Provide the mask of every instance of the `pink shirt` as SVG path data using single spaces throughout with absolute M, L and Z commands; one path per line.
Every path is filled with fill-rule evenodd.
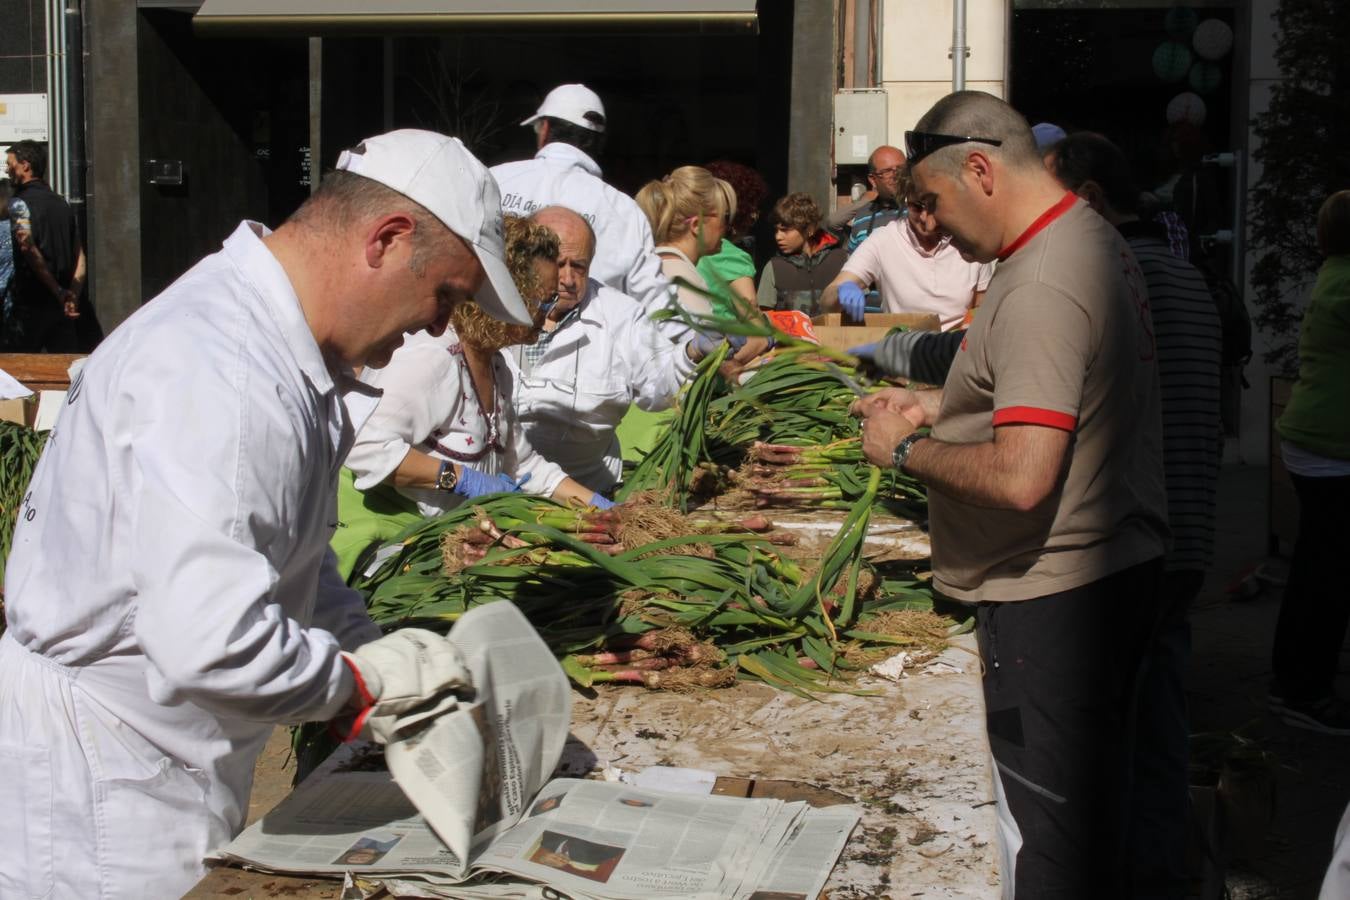
M 848 259 L 841 272 L 857 277 L 866 285 L 876 284 L 885 312 L 936 313 L 944 332 L 960 325 L 970 305 L 974 292 L 986 290 L 993 272 L 993 265 L 966 262 L 946 237 L 931 251 L 922 249 L 907 219 L 899 219 L 870 234 Z

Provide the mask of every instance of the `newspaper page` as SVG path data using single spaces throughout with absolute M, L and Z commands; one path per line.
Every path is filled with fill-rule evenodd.
M 766 870 L 743 896 L 748 900 L 815 900 L 821 893 L 850 835 L 860 819 L 860 813 L 855 807 L 843 805 L 820 809 L 808 809 L 770 861 Z
M 771 857 L 800 814 L 781 801 L 661 793 L 613 783 L 559 779 L 549 783 L 514 828 L 499 836 L 475 860 L 475 868 L 502 871 L 549 884 L 570 896 L 620 898 L 645 897 L 730 897 L 736 894 L 747 874 L 767 867 L 758 857 Z
M 564 673 L 540 637 L 513 604 L 501 601 L 472 609 L 461 617 L 448 636 L 463 653 L 474 680 L 474 697 L 452 702 L 450 711 L 429 718 L 425 710 L 399 719 L 399 738 L 385 748 L 340 748 L 286 799 L 213 857 L 269 870 L 323 874 L 409 873 L 424 879 L 452 883 L 467 877 L 472 845 L 510 826 L 557 765 L 569 728 L 571 697 Z
M 414 871 L 454 879 L 464 865 L 428 827 L 421 815 L 388 773 L 381 748 L 368 744 L 341 747 L 289 796 L 213 857 L 269 871 L 340 875 L 348 870 L 360 873 Z
M 467 861 L 473 849 L 511 826 L 557 767 L 570 726 L 571 692 L 564 672 L 541 638 L 513 603 L 499 602 L 477 607 L 462 615 L 448 637 L 460 649 L 473 676 L 475 700 L 449 713 L 410 723 L 386 749 L 385 755 L 392 777 L 458 858 Z

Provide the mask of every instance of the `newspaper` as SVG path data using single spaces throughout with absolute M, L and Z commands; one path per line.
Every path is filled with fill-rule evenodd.
M 494 603 L 466 612 L 449 635 L 464 654 L 474 677 L 474 698 L 441 704 L 399 720 L 399 739 L 384 748 L 368 745 L 341 747 L 284 801 L 212 857 L 275 873 L 343 876 L 385 887 L 392 895 L 468 898 L 722 898 L 773 900 L 817 897 L 860 814 L 848 805 L 816 811 L 804 803 L 671 793 L 603 781 L 547 779 L 559 761 L 569 725 L 570 692 L 558 664 L 522 615 L 509 603 Z

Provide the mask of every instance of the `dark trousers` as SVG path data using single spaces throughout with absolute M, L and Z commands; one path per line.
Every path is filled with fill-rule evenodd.
M 1140 683 L 1145 659 L 1154 641 L 1162 606 L 1161 561 L 1156 559 L 1071 590 L 1027 601 L 984 603 L 977 608 L 977 635 L 985 671 L 983 679 L 989 739 L 1009 809 L 1023 837 L 1014 875 L 1018 898 L 1107 898 L 1132 896 L 1129 841 Z
M 1163 578 L 1162 601 L 1156 637 L 1147 653 L 1140 681 L 1130 824 L 1131 880 L 1132 895 L 1137 898 L 1184 898 L 1188 892 L 1187 846 L 1192 826 L 1189 795 L 1190 725 L 1185 693 L 1185 679 L 1191 653 L 1191 633 L 1188 616 L 1190 606 L 1204 583 L 1203 571 L 1169 571 Z
M 47 352 L 58 353 L 73 353 L 78 351 L 77 320 L 66 318 L 59 301 L 49 295 L 34 298 L 16 294 L 12 318 L 6 323 L 7 331 L 5 338 L 6 347 L 10 352 L 33 353 Z
M 1350 590 L 1342 568 L 1350 555 L 1350 534 L 1343 519 L 1350 506 L 1350 477 L 1309 477 L 1290 474 L 1299 502 L 1299 530 L 1275 633 L 1272 660 L 1276 691 L 1286 699 L 1297 702 L 1322 699 L 1331 695 L 1342 645 L 1350 619 Z

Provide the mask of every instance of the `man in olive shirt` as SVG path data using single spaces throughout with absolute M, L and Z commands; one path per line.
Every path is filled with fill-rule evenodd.
M 1127 860 L 1136 680 L 1157 616 L 1161 561 L 1168 544 L 1157 373 L 1147 294 L 1138 265 L 1117 231 L 1046 172 L 1025 119 L 988 93 L 960 92 L 940 100 L 907 136 L 907 152 L 918 195 L 967 260 L 1000 263 L 940 391 L 886 390 L 860 403 L 866 455 L 877 465 L 894 465 L 929 485 L 934 584 L 947 597 L 975 604 L 989 734 L 1010 832 L 1005 876 L 1021 897 L 1111 897 L 1150 891 L 1135 881 Z M 927 439 L 914 429 L 931 424 Z

